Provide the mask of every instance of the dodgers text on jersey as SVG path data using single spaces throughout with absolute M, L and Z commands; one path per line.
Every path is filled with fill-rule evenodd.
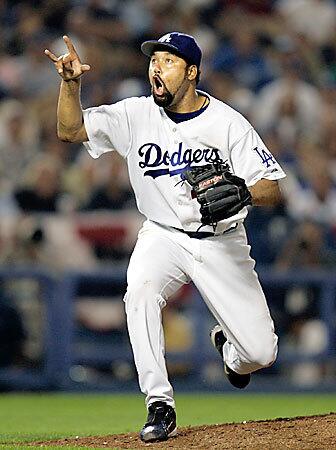
M 158 144 L 149 142 L 149 143 L 144 144 L 138 149 L 138 153 L 141 158 L 139 165 L 142 169 L 149 168 L 151 169 L 144 171 L 144 176 L 150 176 L 154 178 L 164 175 L 168 175 L 173 176 L 182 172 L 191 167 L 192 164 L 223 162 L 219 149 L 213 148 L 194 149 L 188 148 L 183 148 L 183 143 L 180 142 L 177 149 L 170 154 L 168 150 L 164 151 Z M 170 167 L 177 167 L 171 171 Z

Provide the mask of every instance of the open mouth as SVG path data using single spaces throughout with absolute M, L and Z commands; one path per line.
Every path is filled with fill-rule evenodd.
M 160 96 L 162 96 L 164 93 L 164 87 L 163 83 L 158 76 L 154 76 L 153 79 L 153 88 L 155 95 Z

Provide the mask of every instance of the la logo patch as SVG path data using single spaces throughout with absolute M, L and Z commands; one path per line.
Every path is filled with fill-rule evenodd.
M 276 162 L 272 155 L 264 149 L 260 149 L 257 147 L 256 146 L 253 150 L 257 152 L 257 153 L 261 159 L 262 163 L 268 168 L 272 165 L 276 163 Z

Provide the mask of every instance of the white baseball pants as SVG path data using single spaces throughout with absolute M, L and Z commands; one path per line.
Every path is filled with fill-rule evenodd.
M 141 390 L 146 396 L 146 405 L 156 401 L 164 401 L 174 407 L 173 390 L 168 378 L 164 356 L 165 352 L 163 331 L 161 319 L 161 309 L 166 305 L 166 301 L 184 284 L 193 281 L 213 315 L 221 326 L 227 339 L 223 349 L 223 359 L 231 369 L 240 374 L 246 374 L 268 366 L 274 362 L 277 352 L 277 337 L 274 331 L 274 325 L 264 295 L 254 268 L 255 262 L 250 256 L 250 249 L 243 224 L 239 224 L 237 228 L 222 235 L 203 239 L 194 239 L 179 231 L 146 220 L 139 233 L 138 240 L 130 260 L 127 275 L 128 286 L 125 298 L 128 328 Z

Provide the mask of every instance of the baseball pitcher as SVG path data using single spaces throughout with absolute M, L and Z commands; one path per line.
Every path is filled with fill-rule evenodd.
M 239 389 L 248 386 L 251 372 L 272 365 L 277 355 L 277 338 L 271 316 L 251 258 L 243 223 L 250 206 L 271 206 L 281 201 L 278 180 L 286 175 L 252 126 L 242 115 L 224 103 L 197 88 L 200 77 L 201 50 L 192 36 L 173 31 L 156 40 L 144 42 L 140 48 L 149 58 L 148 74 L 152 95 L 148 97 L 130 98 L 111 104 L 82 110 L 80 102 L 80 78 L 91 66 L 82 63 L 69 37 L 63 36 L 69 52 L 59 57 L 45 50 L 62 79 L 57 114 L 57 128 L 59 139 L 70 142 L 83 142 L 90 155 L 95 159 L 104 153 L 115 150 L 126 160 L 139 211 L 147 218 L 141 230 L 128 267 L 125 300 L 128 328 L 141 390 L 146 396 L 148 418 L 139 435 L 144 442 L 165 440 L 176 434 L 176 420 L 173 390 L 167 375 L 161 315 L 161 310 L 182 285 L 193 281 L 218 324 L 210 333 L 211 340 L 223 359 L 224 371 L 230 383 Z

